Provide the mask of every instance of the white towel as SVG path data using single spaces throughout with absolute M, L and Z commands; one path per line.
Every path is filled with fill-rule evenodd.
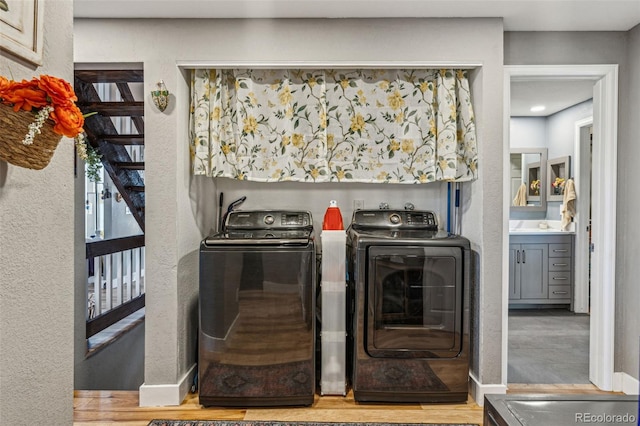
M 568 227 L 576 213 L 576 205 L 575 207 L 576 194 L 574 181 L 571 179 L 567 179 L 565 183 L 564 188 L 563 203 L 561 207 L 561 230 L 567 230 Z
M 526 206 L 527 204 L 526 196 L 527 192 L 527 187 L 525 183 L 523 182 L 520 186 L 515 197 L 513 201 L 513 206 Z

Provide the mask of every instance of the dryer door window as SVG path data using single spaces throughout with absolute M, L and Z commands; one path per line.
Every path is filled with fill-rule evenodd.
M 455 357 L 460 353 L 462 342 L 462 325 L 463 265 L 462 250 L 457 247 L 418 247 L 372 246 L 369 250 L 367 286 L 367 335 L 366 350 L 372 357 L 445 358 Z

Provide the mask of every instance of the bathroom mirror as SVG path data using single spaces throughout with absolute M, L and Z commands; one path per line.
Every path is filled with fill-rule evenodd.
M 510 211 L 533 212 L 546 211 L 547 191 L 546 177 L 547 152 L 547 148 L 519 148 L 510 150 Z

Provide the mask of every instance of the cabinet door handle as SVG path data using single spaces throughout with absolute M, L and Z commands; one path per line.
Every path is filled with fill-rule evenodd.
M 517 263 L 520 263 L 520 250 L 517 250 Z
M 522 262 L 523 264 L 527 262 L 526 261 L 525 250 L 522 250 Z
M 553 280 L 568 280 L 568 278 L 566 277 L 553 277 Z
M 568 294 L 568 292 L 566 291 L 553 291 L 553 294 L 561 295 Z
M 564 253 L 568 252 L 568 249 L 554 249 L 553 251 L 557 253 Z
M 553 263 L 553 266 L 566 266 L 569 264 L 565 263 Z

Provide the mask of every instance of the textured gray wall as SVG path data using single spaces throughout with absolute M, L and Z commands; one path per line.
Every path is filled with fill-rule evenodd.
M 133 390 L 137 391 L 144 380 L 144 334 L 145 330 L 144 321 L 126 332 L 116 340 L 86 359 L 82 357 L 81 362 L 75 366 L 74 390 Z M 85 340 L 81 338 L 79 344 L 83 344 Z
M 175 384 L 195 361 L 193 307 L 197 297 L 196 251 L 201 238 L 209 232 L 214 223 L 215 189 L 212 179 L 192 178 L 188 172 L 189 156 L 187 148 L 188 79 L 176 69 L 176 61 L 319 61 L 336 64 L 349 61 L 478 63 L 483 65 L 472 76 L 479 140 L 480 171 L 478 181 L 464 185 L 463 231 L 479 254 L 480 312 L 482 317 L 479 323 L 483 346 L 476 374 L 484 383 L 501 383 L 501 318 L 502 222 L 495 217 L 502 218 L 502 157 L 502 130 L 503 32 L 501 19 L 438 20 L 432 19 L 290 20 L 75 20 L 75 61 L 80 62 L 144 62 L 146 93 L 162 78 L 174 96 L 175 104 L 162 114 L 150 106 L 145 109 L 146 135 L 151 142 L 146 152 L 147 206 L 147 294 L 145 384 Z M 348 205 L 353 198 L 371 199 L 371 190 L 360 192 L 360 186 L 345 184 L 327 192 L 343 194 Z M 275 183 L 269 193 L 273 202 L 308 196 L 308 187 L 283 194 Z M 430 191 L 403 187 L 393 187 L 392 192 L 402 191 L 427 208 Z M 329 197 L 319 196 L 309 202 L 308 207 L 317 220 L 323 216 Z M 374 199 L 386 199 L 391 187 L 379 187 Z M 246 188 L 230 186 L 226 201 L 241 193 Z
M 625 66 L 628 32 L 504 32 L 504 65 L 511 65 L 590 64 L 620 64 L 621 68 Z
M 639 365 L 640 319 L 638 308 L 640 301 L 640 286 L 637 281 L 640 274 L 640 265 L 637 261 L 637 255 L 640 251 L 640 228 L 637 224 L 640 207 L 640 192 L 634 183 L 637 179 L 638 161 L 640 157 L 640 145 L 637 140 L 640 130 L 640 26 L 636 26 L 630 33 L 627 54 L 629 59 L 628 72 L 621 76 L 620 94 L 626 93 L 626 102 L 621 102 L 618 154 L 618 209 L 617 213 L 618 229 L 617 235 L 616 290 L 616 346 L 615 369 L 627 373 L 636 379 L 640 379 Z
M 0 161 L 0 425 L 64 425 L 72 423 L 73 396 L 74 228 L 74 188 L 73 141 L 64 137 L 59 144 L 51 162 L 45 169 L 38 171 L 13 166 Z M 71 0 L 44 3 L 44 53 L 43 66 L 37 67 L 23 63 L 4 52 L 0 52 L 0 75 L 18 80 L 49 74 L 73 82 L 72 29 L 73 21 Z

